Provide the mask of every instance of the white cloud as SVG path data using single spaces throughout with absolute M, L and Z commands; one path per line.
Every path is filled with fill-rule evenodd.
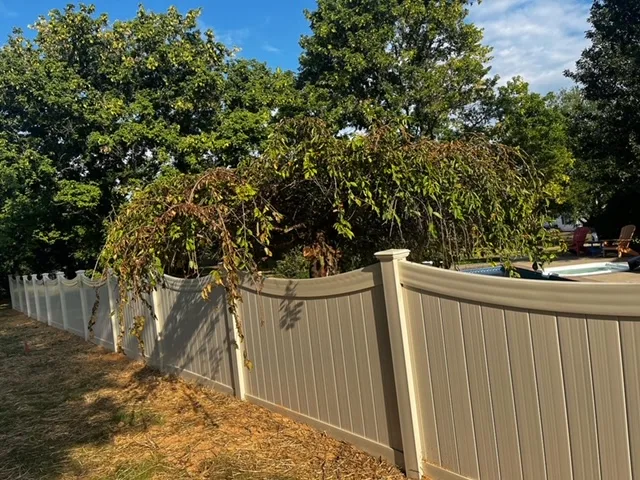
M 18 13 L 15 11 L 6 6 L 4 2 L 0 0 L 0 18 L 14 18 L 18 16 Z
M 240 29 L 235 29 L 219 30 L 213 29 L 216 35 L 217 39 L 224 44 L 229 47 L 242 47 L 244 43 L 250 36 L 251 31 L 247 28 L 238 28 Z
M 282 52 L 281 49 L 278 48 L 268 43 L 264 43 L 262 46 L 262 49 L 268 52 L 273 53 L 279 54 Z
M 500 75 L 502 83 L 517 75 L 521 76 L 530 83 L 533 90 L 543 93 L 569 86 L 573 83 L 563 75 L 564 70 L 573 69 L 582 51 L 588 44 L 584 34 L 589 28 L 588 20 L 590 4 L 589 0 L 487 0 L 471 8 L 470 20 L 483 29 L 485 37 L 484 43 L 493 47 L 492 73 Z

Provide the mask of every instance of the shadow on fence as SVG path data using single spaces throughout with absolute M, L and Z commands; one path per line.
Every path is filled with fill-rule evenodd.
M 162 368 L 169 367 L 173 373 L 189 373 L 196 376 L 195 380 L 200 380 L 206 383 L 209 379 L 233 389 L 231 358 L 232 348 L 229 329 L 231 324 L 223 294 L 219 288 L 212 293 L 212 298 L 206 301 L 202 298 L 200 289 L 184 289 L 166 288 L 160 291 L 163 315 L 160 323 L 162 328 L 160 348 L 162 359 Z
M 284 297 L 280 299 L 280 304 L 279 308 L 280 316 L 280 328 L 287 330 L 293 329 L 302 319 L 302 313 L 304 306 L 303 301 L 296 297 L 295 282 L 289 281 L 286 287 L 286 293 Z

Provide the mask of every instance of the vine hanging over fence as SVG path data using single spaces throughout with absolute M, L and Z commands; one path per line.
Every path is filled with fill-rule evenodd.
M 322 120 L 305 118 L 283 122 L 271 137 L 262 156 L 249 158 L 236 169 L 214 168 L 197 175 L 167 174 L 133 195 L 110 226 L 101 262 L 104 273 L 112 269 L 118 278 L 122 304 L 134 300 L 147 302 L 145 297 L 162 283 L 164 272 L 189 278 L 208 273 L 210 280 L 201 292 L 205 299 L 217 285 L 225 288 L 240 340 L 245 337 L 239 310 L 241 275 L 248 273 L 258 282 L 262 270 L 295 249 L 303 252 L 315 276 L 331 275 L 371 263 L 374 251 L 391 247 L 411 249 L 416 260 L 430 259 L 448 268 L 466 257 L 490 256 L 506 263 L 515 255 L 526 255 L 537 261 L 543 260 L 550 240 L 543 227 L 548 198 L 542 185 L 544 180 L 519 151 L 476 137 L 464 140 L 443 142 L 414 139 L 400 126 L 381 126 L 347 137 L 336 136 Z M 134 321 L 138 337 L 145 325 Z
M 152 313 L 153 309 L 145 297 L 162 284 L 164 273 L 179 272 L 184 276 L 195 277 L 207 270 L 210 280 L 201 292 L 205 300 L 217 285 L 226 289 L 229 309 L 236 319 L 236 326 L 240 340 L 244 339 L 244 331 L 237 304 L 240 299 L 240 274 L 248 272 L 257 280 L 259 273 L 256 248 L 261 245 L 263 257 L 270 255 L 268 244 L 274 227 L 280 219 L 279 215 L 252 184 L 233 170 L 217 168 L 200 175 L 166 175 L 143 190 L 136 193 L 111 224 L 101 259 L 104 275 L 112 271 L 117 275 L 120 292 L 119 322 L 123 325 L 123 305 L 132 301 L 141 301 Z M 133 332 L 139 338 L 144 327 L 143 319 L 135 318 Z

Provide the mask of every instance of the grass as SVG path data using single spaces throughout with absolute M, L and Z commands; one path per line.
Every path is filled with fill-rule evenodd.
M 205 460 L 200 466 L 207 479 L 214 480 L 224 480 L 233 478 L 235 480 L 297 480 L 297 477 L 281 474 L 267 474 L 260 472 L 258 466 L 248 458 L 240 459 L 226 455 L 222 455 L 211 459 Z
M 128 408 L 123 408 L 115 412 L 113 419 L 114 423 L 117 423 L 120 428 L 125 426 L 139 428 L 146 430 L 152 425 L 163 425 L 163 417 L 156 412 L 144 409 Z
M 0 478 L 5 480 L 43 479 L 135 480 L 162 479 L 258 480 L 351 479 L 405 479 L 396 468 L 347 444 L 328 437 L 321 432 L 259 407 L 152 370 L 144 365 L 85 342 L 80 338 L 29 319 L 5 307 L 0 310 Z
M 187 478 L 181 471 L 172 467 L 162 456 L 150 456 L 152 457 L 137 462 L 133 461 L 129 463 L 125 462 L 121 463 L 113 474 L 107 476 L 102 480 L 149 480 L 160 477 L 169 477 L 177 479 L 183 478 Z

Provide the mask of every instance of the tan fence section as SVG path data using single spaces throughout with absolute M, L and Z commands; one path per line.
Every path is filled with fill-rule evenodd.
M 124 314 L 126 331 L 143 318 L 144 357 L 156 367 L 211 386 L 312 425 L 372 453 L 404 466 L 411 479 L 426 473 L 432 480 L 596 479 L 626 480 L 640 476 L 640 285 L 533 281 L 480 276 L 441 270 L 405 261 L 408 251 L 396 250 L 378 253 L 379 264 L 357 271 L 325 279 L 303 280 L 266 279 L 259 287 L 248 281 L 243 285 L 239 316 L 247 341 L 238 348 L 239 336 L 222 288 L 216 288 L 205 301 L 200 294 L 208 279 L 183 280 L 165 276 L 165 285 L 140 302 L 128 304 Z M 113 350 L 119 333 L 116 311 L 119 295 L 115 281 L 95 283 L 79 272 L 75 278 L 24 276 L 9 279 L 13 307 L 49 325 L 67 330 Z M 136 339 L 126 334 L 122 343 L 126 354 L 137 359 L 141 354 Z M 93 306 L 99 297 L 92 336 L 87 329 Z M 244 368 L 243 349 L 254 368 Z
M 161 365 L 163 369 L 180 374 L 191 379 L 209 384 L 228 393 L 233 393 L 235 388 L 232 365 L 233 344 L 231 330 L 232 324 L 223 289 L 219 287 L 213 291 L 208 300 L 204 300 L 201 293 L 208 279 L 184 280 L 166 276 L 165 287 L 156 292 L 155 307 L 158 317 L 158 324 L 160 343 Z
M 402 443 L 381 277 L 379 264 L 365 269 L 331 278 L 311 280 L 265 280 L 259 291 L 249 283 L 245 285 L 241 310 L 246 330 L 248 354 L 254 365 L 253 371 L 246 372 L 248 400 L 281 411 L 329 432 L 334 436 L 358 445 L 372 453 L 402 462 Z
M 543 282 L 476 276 L 405 263 L 400 271 L 405 305 L 410 323 L 412 355 L 415 366 L 420 427 L 427 473 L 434 478 L 503 479 L 631 479 L 640 475 L 640 418 L 636 406 L 640 396 L 640 285 L 625 285 Z M 460 476 L 448 476 L 444 470 L 454 472 Z

